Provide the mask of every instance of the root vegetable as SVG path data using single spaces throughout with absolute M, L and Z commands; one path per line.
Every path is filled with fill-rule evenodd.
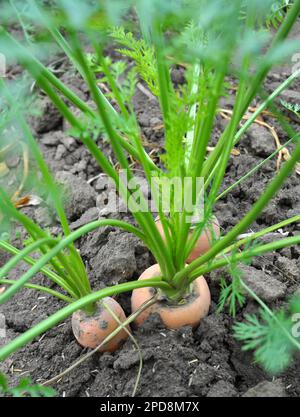
M 75 312 L 72 317 L 72 327 L 74 335 L 80 345 L 84 347 L 95 348 L 101 344 L 105 338 L 115 330 L 120 325 L 112 316 L 102 303 L 104 303 L 114 312 L 121 322 L 125 322 L 126 318 L 124 311 L 117 301 L 110 297 L 105 297 L 103 301 L 98 303 L 95 313 L 90 316 L 88 315 L 82 310 Z M 110 351 L 108 352 L 113 352 L 118 349 L 122 342 L 128 338 L 127 332 L 123 329 L 108 342 L 99 348 L 99 352 Z
M 206 316 L 208 313 L 211 300 L 209 288 L 204 277 L 200 276 L 193 283 L 192 292 L 184 299 L 182 303 L 175 304 L 171 304 L 166 300 L 159 301 L 141 313 L 135 320 L 135 324 L 140 325 L 148 318 L 150 314 L 158 313 L 161 319 L 167 328 L 176 329 L 188 325 L 194 327 L 198 326 L 202 318 Z M 151 288 L 147 287 L 133 290 L 131 301 L 132 312 L 134 313 L 141 305 L 152 297 L 154 290 Z M 148 279 L 157 276 L 161 274 L 159 265 L 155 264 L 143 272 L 139 279 Z

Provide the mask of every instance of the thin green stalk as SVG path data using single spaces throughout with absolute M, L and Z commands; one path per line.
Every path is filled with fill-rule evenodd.
M 215 113 L 220 96 L 225 76 L 225 69 L 216 75 L 215 84 L 207 109 L 206 116 L 202 122 L 197 132 L 197 136 L 194 138 L 193 151 L 192 149 L 189 169 L 191 174 L 194 179 L 201 175 L 203 165 L 207 146 L 212 130 L 215 117 Z M 186 247 L 190 228 L 190 224 L 186 223 L 184 217 L 180 229 L 180 235 L 178 240 L 177 251 L 179 255 L 181 248 Z M 191 250 L 196 243 L 202 231 L 199 227 L 193 233 L 193 235 L 190 241 Z M 220 175 L 219 181 L 223 179 L 221 171 L 219 171 Z M 209 213 L 211 209 L 209 206 L 207 212 Z M 193 196 L 195 200 L 197 196 Z M 225 152 L 224 154 L 224 161 L 225 159 Z M 204 228 L 205 223 L 203 225 Z
M 51 237 L 47 237 L 49 238 L 44 238 L 37 241 L 35 241 L 26 247 L 19 251 L 17 255 L 13 257 L 0 268 L 0 279 L 6 276 L 9 272 L 12 269 L 27 255 L 33 252 L 41 246 L 45 244 L 49 245 L 50 247 L 55 245 L 58 241 L 58 239 L 55 239 Z
M 62 34 L 56 28 L 52 28 L 47 19 L 45 19 L 45 23 L 54 39 L 77 69 L 84 79 L 84 72 L 82 68 L 77 59 L 76 59 L 70 46 Z M 120 136 L 118 138 L 121 143 L 122 147 L 130 154 L 139 161 L 141 160 L 137 152 L 131 144 L 125 139 Z M 98 91 L 104 104 L 107 111 L 114 117 L 118 116 L 117 112 L 102 92 L 100 88 L 97 86 Z M 146 152 L 143 153 L 147 156 L 148 161 L 151 165 L 152 169 L 160 171 L 159 169 L 153 162 Z M 124 107 L 119 97 L 118 101 L 120 108 L 127 111 Z M 95 45 L 95 48 L 99 58 L 102 56 L 99 53 L 99 49 L 94 41 Z M 97 118 L 96 114 L 92 109 L 89 113 L 95 118 Z M 101 60 L 102 64 L 105 65 L 104 60 Z M 108 76 L 110 76 L 109 70 L 107 72 Z M 110 77 L 110 81 L 112 81 L 112 77 Z M 126 112 L 123 113 L 126 114 Z
M 215 116 L 216 111 L 220 96 L 223 86 L 224 79 L 226 72 L 224 68 L 222 71 L 218 72 L 215 77 L 214 86 L 210 94 L 209 100 L 203 121 L 200 128 L 198 130 L 197 135 L 194 139 L 189 166 L 189 172 L 195 177 L 200 175 L 202 168 L 206 152 L 207 145 L 211 136 L 211 132 L 213 128 Z M 203 112 L 199 107 L 198 112 Z
M 153 39 L 155 47 L 156 55 L 156 59 L 158 79 L 159 88 L 160 92 L 159 96 L 161 108 L 163 116 L 164 123 L 165 129 L 165 134 L 168 135 L 170 127 L 170 95 L 172 94 L 173 90 L 170 77 L 169 70 L 167 66 L 166 61 L 163 50 L 163 38 L 161 33 L 161 29 L 158 23 L 153 32 Z
M 45 232 L 29 218 L 16 209 L 11 202 L 9 198 L 0 186 L 0 195 L 3 206 L 5 203 L 5 208 L 8 210 L 9 214 L 21 224 L 22 224 L 31 237 L 35 240 L 39 238 L 46 238 L 50 236 Z M 62 276 L 65 281 L 69 282 L 67 275 L 62 270 L 60 266 L 55 259 L 51 259 L 51 263 L 54 268 L 58 274 Z M 41 246 L 41 252 L 44 253 L 48 250 L 46 246 Z M 60 262 L 63 262 L 61 255 L 60 254 L 57 256 Z
M 60 99 L 52 88 L 44 79 L 39 77 L 38 74 L 35 74 L 38 82 L 50 98 L 54 103 L 68 119 L 72 125 L 78 128 L 83 132 L 84 130 L 83 128 L 74 116 L 70 111 L 64 102 Z M 70 263 L 66 263 L 64 257 L 60 255 L 57 256 L 60 256 L 60 261 L 64 266 L 71 276 L 73 280 L 76 284 L 76 286 L 79 291 L 79 295 L 85 295 L 91 291 L 89 281 L 86 275 L 83 264 L 80 266 L 82 273 L 80 277 L 77 272 Z M 105 157 L 94 142 L 89 138 L 85 136 L 85 140 L 89 146 L 91 144 L 92 149 L 96 149 L 98 155 L 101 154 L 101 158 L 106 166 L 110 166 Z M 118 177 L 114 169 L 112 170 L 117 178 Z
M 28 0 L 29 3 L 38 13 L 41 20 L 57 44 L 63 51 L 77 70 L 83 78 L 83 72 L 81 67 L 78 61 L 74 55 L 71 47 L 66 39 L 59 30 L 59 29 L 52 25 L 51 21 L 48 16 L 45 16 L 41 8 L 37 5 L 35 0 Z M 113 106 L 110 103 L 100 89 L 98 90 L 102 96 L 108 110 L 114 115 L 118 114 L 117 113 Z
M 207 109 L 204 116 L 202 116 L 202 109 L 198 108 L 198 118 L 201 114 L 201 121 L 199 129 L 196 130 L 192 148 L 188 171 L 194 180 L 201 175 L 200 174 L 204 161 L 207 146 L 213 126 L 217 106 L 220 96 L 225 74 L 225 70 L 221 70 L 215 77 L 215 84 L 211 94 Z M 186 222 L 186 216 L 184 215 L 181 220 L 181 224 L 179 230 L 179 237 L 178 237 L 176 253 L 183 259 L 184 255 L 183 247 L 186 247 L 190 229 L 190 223 Z M 197 239 L 194 235 L 192 242 L 196 243 Z M 197 201 L 197 196 L 193 194 L 193 200 Z M 201 232 L 199 229 L 199 237 Z
M 90 285 L 89 284 L 87 276 L 79 276 L 79 272 L 77 272 L 73 269 L 73 265 L 70 264 L 64 254 L 58 253 L 57 255 L 58 263 L 56 259 L 50 259 L 51 264 L 52 264 L 56 271 L 72 289 L 78 296 L 83 295 L 91 290 L 86 287 Z M 23 214 L 18 211 L 13 205 L 8 197 L 4 191 L 0 187 L 0 195 L 2 199 L 2 202 L 6 204 L 6 207 L 11 215 L 23 225 L 33 239 L 35 240 L 38 238 L 45 238 L 49 237 L 47 233 L 37 226 L 33 221 Z M 47 253 L 47 245 L 43 245 L 39 248 L 43 254 Z M 60 263 L 63 266 L 67 272 L 66 274 L 59 264 Z M 70 276 L 69 278 L 68 273 Z
M 24 287 L 30 289 L 46 293 L 59 299 L 68 303 L 70 303 L 74 302 L 74 298 L 71 298 L 60 293 L 47 287 L 35 284 L 25 284 Z M 0 280 L 0 284 L 10 285 L 14 285 L 16 281 L 15 280 L 1 279 Z
M 48 278 L 52 281 L 54 282 L 62 288 L 67 292 L 76 300 L 77 296 L 67 282 L 61 277 L 53 271 L 47 267 L 43 267 L 40 271 L 42 273 Z M 6 251 L 11 254 L 15 255 L 19 255 L 21 251 L 11 245 L 7 242 L 0 240 L 0 248 Z M 36 264 L 37 260 L 32 258 L 28 256 L 23 255 L 22 258 L 23 261 L 32 266 Z
M 300 244 L 300 235 L 296 235 L 298 236 L 294 236 L 282 239 L 242 251 L 238 253 L 234 253 L 232 257 L 231 257 L 233 262 L 246 261 L 250 260 L 255 257 L 267 253 L 287 247 L 294 245 Z M 198 277 L 202 275 L 212 271 L 223 267 L 227 265 L 229 261 L 228 257 L 224 254 L 222 259 L 217 259 L 198 268 L 193 270 L 189 277 L 189 283 L 191 283 Z
M 89 114 L 93 117 L 93 110 L 70 89 L 66 86 L 47 68 L 24 47 L 21 43 L 16 40 L 2 27 L 0 27 L 0 36 L 4 38 L 7 43 L 12 45 L 20 54 L 20 61 L 21 65 L 25 67 L 31 74 L 34 67 L 34 75 L 38 74 L 43 77 L 49 82 L 73 104 L 83 112 Z
M 206 213 L 205 217 L 201 223 L 196 226 L 186 244 L 184 252 L 184 257 L 186 260 L 195 246 L 201 234 L 208 229 L 212 237 L 210 244 L 213 244 L 214 240 L 216 240 L 215 232 L 213 228 L 213 220 L 211 216 L 212 213 Z
M 208 198 L 208 204 L 206 208 L 207 211 L 210 212 L 215 202 L 215 199 L 222 183 L 226 170 L 230 156 L 234 141 L 234 135 L 239 124 L 240 120 L 240 115 L 242 111 L 245 91 L 247 85 L 245 77 L 240 81 L 234 106 L 231 119 L 229 123 L 228 131 L 226 129 L 225 142 L 220 157 L 217 171 L 213 180 L 213 182 Z M 244 58 L 242 68 L 242 72 L 247 72 L 249 65 L 249 59 L 248 55 Z M 201 174 L 204 176 L 204 173 Z
M 235 243 L 228 247 L 227 247 L 223 253 L 227 253 L 233 251 L 239 247 L 243 245 L 246 245 L 252 241 L 264 236 L 275 231 L 279 229 L 287 226 L 293 223 L 300 222 L 300 215 L 296 215 L 291 218 L 287 219 L 269 227 L 254 233 L 252 235 L 239 240 Z
M 0 240 L 0 248 L 13 255 L 18 255 L 20 252 L 20 250 L 14 247 L 14 246 L 3 240 Z M 41 272 L 50 279 L 54 280 L 56 279 L 60 279 L 62 278 L 58 275 L 52 270 L 46 267 L 41 270 Z M 37 261 L 29 256 L 25 256 L 21 259 L 25 262 L 30 265 L 34 265 Z
M 187 133 L 185 139 L 185 163 L 186 171 L 188 171 L 188 167 L 191 159 L 193 145 L 195 141 L 196 134 L 197 128 L 197 124 L 195 121 L 197 115 L 199 119 L 199 116 L 201 107 L 199 102 L 195 102 L 189 109 L 189 116 L 193 121 L 193 125 L 191 129 Z M 197 61 L 194 65 L 193 70 L 193 82 L 191 88 L 190 94 L 192 95 L 199 94 L 199 86 L 200 82 L 203 72 L 200 62 Z M 198 106 L 198 111 L 196 110 Z
M 97 119 L 97 115 L 91 108 L 66 86 L 50 71 L 25 48 L 3 29 L 0 26 L 0 35 L 4 36 L 6 40 L 12 43 L 13 47 L 16 47 L 21 53 L 26 55 L 26 60 L 21 58 L 20 59 L 20 63 L 36 78 L 36 72 L 38 69 L 40 77 L 43 77 L 67 99 L 84 113 L 88 114 L 92 117 Z M 138 153 L 130 143 L 119 134 L 119 140 L 123 148 L 138 161 L 139 161 Z M 161 170 L 159 169 L 148 156 L 149 163 L 151 163 L 153 169 L 159 171 Z M 110 104 L 106 106 L 107 111 L 111 111 L 112 106 Z M 105 103 L 108 102 L 105 96 Z M 104 94 L 99 90 L 100 94 Z M 114 109 L 114 116 L 116 113 Z
M 296 0 L 292 6 L 289 10 L 286 16 L 275 35 L 271 44 L 269 51 L 274 47 L 281 43 L 287 37 L 291 30 L 300 13 L 300 0 Z M 257 87 L 262 85 L 262 83 L 266 76 L 268 72 L 273 65 L 268 62 L 263 62 L 263 64 L 256 74 L 252 82 L 252 84 L 249 88 L 247 93 L 245 102 L 251 102 L 255 95 L 257 91 Z M 248 105 L 244 110 L 246 112 Z
M 93 40 L 93 46 L 94 48 L 102 70 L 105 76 L 107 77 L 108 83 L 116 100 L 122 114 L 125 119 L 125 120 L 129 120 L 130 116 L 130 115 L 122 99 L 116 80 L 114 80 L 110 71 L 101 52 L 96 40 Z

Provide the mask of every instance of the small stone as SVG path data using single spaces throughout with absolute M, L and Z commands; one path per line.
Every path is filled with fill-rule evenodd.
M 237 396 L 237 392 L 235 388 L 232 384 L 227 381 L 225 381 L 221 380 L 214 384 L 211 388 L 207 394 L 207 397 L 233 397 Z
M 56 131 L 52 132 L 46 133 L 45 134 L 41 136 L 40 140 L 44 145 L 51 146 L 57 146 L 60 144 L 64 137 L 64 133 L 61 131 Z
M 59 144 L 57 148 L 55 156 L 55 160 L 60 160 L 66 155 L 67 151 L 65 147 L 63 146 L 65 145 Z
M 128 352 L 124 346 L 124 351 L 120 352 L 119 357 L 114 361 L 113 368 L 117 370 L 122 370 L 129 369 L 136 366 L 140 361 L 140 357 L 137 351 L 135 352 L 131 352 L 133 351 Z M 147 349 L 143 349 L 142 354 L 143 358 L 143 362 L 145 362 L 152 358 L 154 355 L 153 350 L 145 348 Z
M 276 147 L 274 141 L 274 139 L 270 131 L 264 127 L 258 125 L 254 123 L 248 130 L 247 133 L 250 140 L 250 147 L 253 152 L 257 155 L 263 157 L 268 157 L 271 153 L 275 151 Z
M 87 163 L 86 160 L 82 160 L 80 161 L 76 164 L 76 165 L 78 172 L 80 172 L 85 171 L 87 167 Z
M 242 395 L 242 397 L 286 397 L 286 394 L 285 389 L 281 381 L 279 380 L 278 380 L 274 382 L 264 381 L 251 388 Z
M 217 347 L 222 344 L 227 333 L 227 330 L 224 324 L 223 320 L 222 315 L 218 315 L 212 314 L 202 319 L 201 324 L 196 330 L 195 333 L 196 338 L 208 342 L 212 347 Z
M 73 165 L 73 166 L 70 170 L 71 173 L 74 174 L 86 172 L 85 171 L 87 167 L 87 161 L 82 159 L 83 160 L 81 160 Z
M 101 217 L 102 216 L 106 216 L 114 214 L 118 212 L 119 213 L 126 213 L 128 210 L 127 206 L 124 200 L 116 194 L 116 192 L 112 189 L 109 191 L 103 191 L 97 196 L 96 205 L 99 208 Z
M 112 180 L 105 175 L 101 175 L 96 181 L 94 187 L 96 191 L 101 191 L 106 189 L 111 186 L 112 182 Z
M 241 265 L 240 268 L 243 273 L 242 277 L 244 282 L 248 286 L 256 293 L 258 297 L 267 302 L 271 302 L 278 299 L 283 297 L 286 293 L 287 289 L 286 285 L 273 277 L 268 275 L 262 271 L 246 265 Z

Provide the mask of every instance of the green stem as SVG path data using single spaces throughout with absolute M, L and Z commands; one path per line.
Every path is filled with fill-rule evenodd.
M 8 274 L 10 270 L 14 268 L 16 264 L 20 261 L 27 255 L 33 252 L 38 248 L 43 245 L 46 244 L 53 247 L 58 241 L 58 239 L 55 239 L 50 237 L 48 238 L 44 238 L 40 240 L 36 241 L 19 251 L 17 255 L 12 258 L 1 268 L 0 269 L 0 279 L 4 277 Z
M 7 242 L 3 240 L 0 240 L 0 248 L 4 250 L 13 255 L 16 255 L 20 253 L 20 250 L 16 248 Z M 50 279 L 54 281 L 56 280 L 54 279 L 60 279 L 60 276 L 50 269 L 46 267 L 41 270 L 41 272 Z M 34 265 L 36 262 L 36 260 L 28 256 L 25 256 L 21 259 L 25 262 L 30 265 Z
M 287 219 L 269 227 L 257 232 L 252 234 L 252 235 L 238 241 L 225 249 L 224 253 L 227 253 L 234 250 L 243 245 L 246 245 L 252 241 L 259 238 L 264 236 L 269 233 L 271 233 L 275 231 L 292 223 L 295 223 L 300 221 L 300 215 L 296 215 L 291 218 Z
M 52 281 L 54 282 L 62 288 L 67 292 L 74 298 L 75 298 L 76 300 L 77 296 L 69 285 L 65 280 L 50 269 L 46 267 L 42 267 L 40 271 L 42 273 L 48 278 Z M 22 252 L 16 248 L 8 243 L 4 241 L 0 240 L 0 248 L 14 255 L 18 255 Z M 37 260 L 34 259 L 28 256 L 23 255 L 22 258 L 23 261 L 32 266 L 36 264 Z
M 7 209 L 8 213 L 21 224 L 22 224 L 31 237 L 35 240 L 42 238 L 49 238 L 48 234 L 45 232 L 29 218 L 23 214 L 15 208 L 7 195 L 0 186 L 0 195 L 2 204 L 5 205 L 5 209 Z M 58 274 L 62 276 L 64 280 L 68 282 L 72 286 L 69 281 L 67 276 L 62 269 L 58 263 L 56 259 L 51 259 L 51 264 Z M 47 250 L 47 246 L 41 246 L 41 252 L 46 254 Z M 62 255 L 58 254 L 58 258 L 61 263 L 63 263 Z
M 251 259 L 257 256 L 293 245 L 296 245 L 300 243 L 300 235 L 297 235 L 266 244 L 256 247 L 250 249 L 242 252 L 233 254 L 231 258 L 233 262 L 246 261 Z M 189 277 L 189 283 L 191 283 L 198 277 L 202 275 L 227 265 L 229 261 L 228 256 L 223 255 L 223 259 L 218 259 L 209 264 L 204 265 L 197 269 L 192 271 Z
M 74 302 L 74 298 L 71 298 L 60 293 L 47 287 L 35 284 L 25 284 L 24 287 L 30 289 L 46 293 L 68 303 L 70 303 Z M 13 285 L 14 285 L 16 281 L 15 280 L 1 279 L 0 280 L 0 284 Z
M 173 92 L 172 84 L 171 82 L 169 70 L 164 56 L 163 47 L 163 37 L 161 31 L 160 24 L 157 24 L 152 33 L 155 46 L 156 56 L 156 60 L 158 79 L 159 88 L 160 92 L 159 96 L 162 113 L 164 122 L 165 130 L 165 135 L 169 135 L 170 125 L 170 96 Z

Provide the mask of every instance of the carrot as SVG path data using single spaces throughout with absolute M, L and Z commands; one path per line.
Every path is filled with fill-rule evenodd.
M 167 328 L 176 329 L 188 325 L 194 327 L 198 326 L 202 318 L 206 316 L 208 313 L 211 300 L 209 288 L 204 277 L 200 276 L 193 283 L 193 288 L 191 292 L 181 303 L 171 304 L 166 300 L 159 301 L 145 310 L 136 318 L 135 323 L 137 325 L 141 325 L 152 313 L 158 313 L 161 319 Z M 137 311 L 141 305 L 152 297 L 154 289 L 150 287 L 146 287 L 133 290 L 131 301 L 132 312 Z M 150 278 L 152 278 L 161 274 L 160 268 L 158 264 L 155 264 L 144 271 L 139 280 Z
M 103 301 L 98 303 L 96 307 L 96 312 L 92 315 L 88 315 L 83 310 L 79 310 L 72 315 L 72 327 L 74 335 L 81 346 L 86 347 L 95 348 L 101 344 L 105 338 L 115 330 L 120 325 L 112 316 L 109 311 L 105 308 L 103 304 L 106 304 L 115 314 L 121 322 L 125 322 L 126 318 L 124 311 L 117 301 L 110 297 L 105 297 Z M 100 353 L 106 351 L 112 352 L 118 349 L 122 342 L 128 338 L 127 333 L 123 328 L 115 337 L 98 349 Z

